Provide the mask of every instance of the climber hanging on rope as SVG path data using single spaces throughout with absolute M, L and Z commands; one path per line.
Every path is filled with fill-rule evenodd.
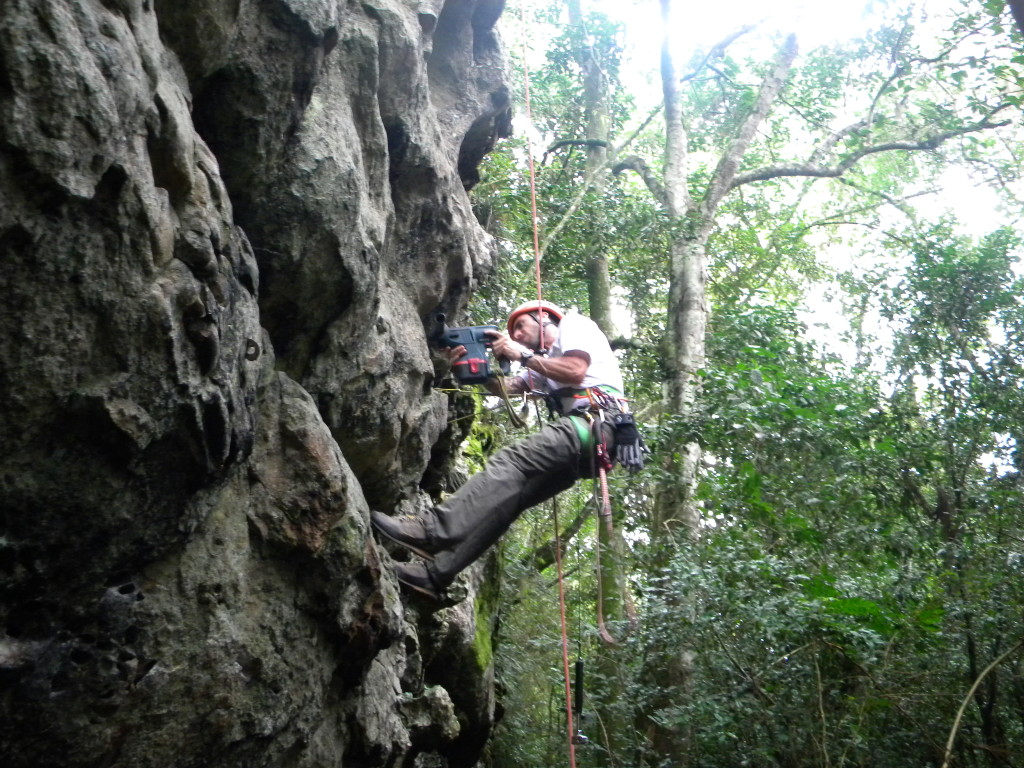
M 596 476 L 595 454 L 610 468 L 615 459 L 631 470 L 642 466 L 642 441 L 625 408 L 622 378 L 618 362 L 604 334 L 593 321 L 573 311 L 566 313 L 550 302 L 537 300 L 519 306 L 509 315 L 506 332 L 490 331 L 494 356 L 520 362 L 524 370 L 505 385 L 509 394 L 544 394 L 561 416 L 530 436 L 498 452 L 486 467 L 425 517 L 390 517 L 375 511 L 371 515 L 372 524 L 383 535 L 426 559 L 426 564 L 400 563 L 394 568 L 400 584 L 438 600 L 457 575 L 497 541 L 522 512 L 571 487 L 578 478 Z M 449 351 L 453 363 L 467 351 L 461 345 Z M 492 379 L 486 385 L 493 395 L 499 393 L 498 383 Z

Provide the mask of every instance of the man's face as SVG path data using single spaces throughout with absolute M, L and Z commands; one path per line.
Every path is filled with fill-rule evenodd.
M 514 323 L 510 334 L 511 338 L 517 342 L 537 351 L 543 346 L 540 342 L 539 332 L 541 327 L 537 320 L 530 314 L 522 314 Z

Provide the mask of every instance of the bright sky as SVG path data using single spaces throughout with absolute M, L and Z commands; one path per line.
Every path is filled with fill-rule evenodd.
M 874 10 L 882 4 L 877 0 L 850 0 L 844 3 L 832 3 L 821 0 L 737 0 L 719 1 L 676 0 L 675 15 L 677 27 L 676 38 L 683 49 L 680 53 L 684 59 L 697 49 L 710 47 L 741 26 L 758 23 L 768 32 L 796 33 L 804 50 L 854 36 L 866 28 Z M 641 51 L 657 56 L 660 43 L 661 20 L 659 3 L 655 0 L 585 0 L 585 5 L 627 21 L 631 30 L 632 42 Z M 902 5 L 909 5 L 913 0 L 898 0 Z
M 860 35 L 879 22 L 887 6 L 892 10 L 925 6 L 931 15 L 938 15 L 957 4 L 955 0 L 853 0 L 838 3 L 819 0 L 675 0 L 675 19 L 680 60 L 686 61 L 698 50 L 706 50 L 745 24 L 758 24 L 760 34 L 752 35 L 741 42 L 745 52 L 771 56 L 776 43 L 771 40 L 777 34 L 796 33 L 802 53 Z M 591 8 L 625 21 L 628 29 L 627 54 L 633 61 L 631 71 L 648 73 L 651 97 L 638 99 L 656 104 L 660 98 L 658 75 L 662 25 L 659 0 L 582 0 L 584 10 Z M 947 193 L 935 207 L 956 209 L 966 234 L 977 235 L 990 231 L 1000 223 L 997 197 L 994 191 L 975 184 L 963 169 L 950 169 L 945 186 Z M 756 37 L 765 51 L 757 51 Z

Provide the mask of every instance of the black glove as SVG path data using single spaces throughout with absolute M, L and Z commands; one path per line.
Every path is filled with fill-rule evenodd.
M 631 413 L 620 413 L 613 416 L 614 438 L 616 457 L 620 465 L 632 473 L 636 473 L 644 467 L 644 454 L 647 450 L 641 434 Z

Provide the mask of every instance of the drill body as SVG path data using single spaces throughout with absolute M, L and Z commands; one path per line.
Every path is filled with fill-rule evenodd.
M 430 339 L 435 346 L 450 348 L 465 346 L 467 353 L 453 363 L 452 370 L 459 384 L 471 384 L 484 383 L 495 374 L 488 353 L 494 339 L 487 333 L 500 330 L 494 325 L 451 327 L 445 325 L 445 316 L 440 313 L 437 317 L 437 329 Z M 509 359 L 501 359 L 498 363 L 503 374 L 508 375 L 511 370 Z

